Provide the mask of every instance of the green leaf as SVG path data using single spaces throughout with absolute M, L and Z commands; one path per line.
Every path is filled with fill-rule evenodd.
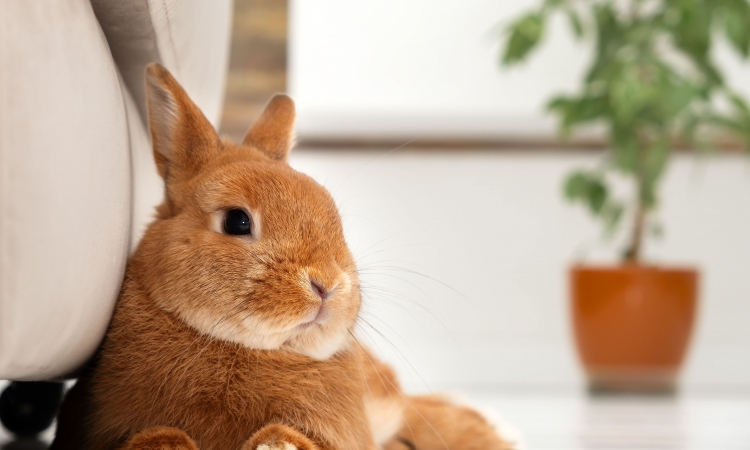
M 696 60 L 704 61 L 707 60 L 707 54 L 710 47 L 711 6 L 709 1 L 702 1 L 688 0 L 684 1 L 673 2 L 677 5 L 676 11 L 679 16 L 672 29 L 674 41 L 676 45 L 691 56 Z
M 585 196 L 588 186 L 589 175 L 584 172 L 577 171 L 569 175 L 564 184 L 564 191 L 566 199 L 573 201 Z
M 594 180 L 589 186 L 588 198 L 588 202 L 591 212 L 596 215 L 600 213 L 607 200 L 608 194 L 608 190 L 606 186 L 599 180 Z
M 611 50 L 619 46 L 619 42 L 622 38 L 622 31 L 613 6 L 610 2 L 601 4 L 597 3 L 593 7 L 597 33 L 597 58 L 602 58 L 612 54 Z
M 745 0 L 728 2 L 726 18 L 725 29 L 727 37 L 735 49 L 746 59 L 750 53 L 750 8 Z
M 608 190 L 599 174 L 579 170 L 570 174 L 566 180 L 564 187 L 565 196 L 570 201 L 583 203 L 594 215 L 598 215 L 602 210 L 607 201 L 608 195 Z
M 510 25 L 508 29 L 509 36 L 502 59 L 503 65 L 510 66 L 524 60 L 533 48 L 534 49 L 540 41 L 544 30 L 544 16 L 540 13 L 531 13 L 522 17 Z
M 554 98 L 547 104 L 547 109 L 557 115 L 560 120 L 560 129 L 563 134 L 568 134 L 572 127 L 578 125 L 606 117 L 608 112 L 607 98 L 602 95 L 597 96 L 585 96 L 577 98 L 573 97 L 561 96 Z
M 729 93 L 728 96 L 729 100 L 733 107 L 735 113 L 740 120 L 750 123 L 750 108 L 744 98 L 734 93 Z
M 610 103 L 616 123 L 624 127 L 629 126 L 647 102 L 652 94 L 647 82 L 642 81 L 641 76 L 641 67 L 634 65 L 623 66 L 623 69 L 614 75 L 610 85 Z
M 700 98 L 700 93 L 692 84 L 685 82 L 675 82 L 667 85 L 663 91 L 661 106 L 661 115 L 664 119 L 668 120 L 673 118 L 682 112 L 692 101 Z

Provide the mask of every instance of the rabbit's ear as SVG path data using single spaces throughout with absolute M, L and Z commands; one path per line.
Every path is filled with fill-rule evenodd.
M 293 101 L 289 96 L 282 94 L 277 94 L 269 101 L 260 117 L 247 132 L 243 140 L 243 144 L 253 146 L 272 160 L 285 161 L 294 143 L 295 106 Z
M 146 72 L 146 92 L 149 128 L 152 140 L 154 155 L 159 173 L 167 181 L 171 181 L 175 178 L 190 177 L 205 163 L 215 156 L 221 147 L 221 142 L 218 135 L 210 123 L 171 74 L 161 65 L 154 63 L 148 66 Z

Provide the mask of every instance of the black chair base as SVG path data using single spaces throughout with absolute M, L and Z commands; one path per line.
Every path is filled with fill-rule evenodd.
M 30 437 L 35 436 L 47 429 L 53 422 L 56 416 L 64 394 L 64 384 L 60 382 L 24 382 L 16 381 L 10 383 L 0 395 L 0 423 L 10 432 L 19 437 Z

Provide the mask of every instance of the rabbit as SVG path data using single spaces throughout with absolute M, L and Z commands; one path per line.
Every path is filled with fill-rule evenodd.
M 53 450 L 231 449 L 236 450 L 367 450 L 382 449 L 457 450 L 511 448 L 481 416 L 436 398 L 411 398 L 403 394 L 393 371 L 357 342 L 354 331 L 361 304 L 360 285 L 354 260 L 345 241 L 341 221 L 333 199 L 321 185 L 290 167 L 286 160 L 293 145 L 294 105 L 288 95 L 275 95 L 239 145 L 223 141 L 171 74 L 158 64 L 150 64 L 146 71 L 148 121 L 157 169 L 165 184 L 164 200 L 129 261 L 113 317 L 101 347 L 62 403 Z M 468 422 L 438 423 L 445 413 Z

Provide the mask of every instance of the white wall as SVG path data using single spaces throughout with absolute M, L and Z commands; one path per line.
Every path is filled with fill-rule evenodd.
M 560 183 L 564 173 L 574 166 L 595 164 L 599 156 L 593 153 L 458 151 L 378 151 L 344 151 L 298 150 L 292 157 L 293 166 L 312 175 L 331 190 L 342 211 L 348 240 L 360 264 L 366 294 L 364 319 L 379 331 L 363 326 L 362 335 L 374 339 L 374 346 L 399 367 L 406 384 L 419 389 L 459 386 L 540 385 L 559 386 L 579 385 L 582 380 L 572 343 L 568 317 L 566 269 L 591 246 L 590 258 L 595 261 L 613 260 L 611 248 L 596 245 L 598 230 L 584 212 L 565 204 L 560 197 Z M 685 376 L 686 384 L 698 388 L 750 384 L 750 160 L 736 154 L 702 162 L 686 156 L 678 156 L 665 177 L 663 218 L 666 228 L 665 239 L 649 244 L 648 253 L 654 261 L 694 264 L 702 268 L 702 296 L 697 329 Z
M 298 102 L 300 137 L 307 138 L 385 137 L 408 139 L 419 136 L 426 138 L 442 137 L 480 139 L 540 139 L 554 136 L 555 121 L 544 113 L 544 105 L 553 94 L 574 91 L 587 64 L 588 46 L 572 39 L 566 20 L 561 17 L 552 23 L 544 44 L 526 65 L 509 69 L 499 68 L 499 38 L 504 24 L 541 1 L 533 0 L 291 0 L 289 89 Z M 718 60 L 727 71 L 729 81 L 750 95 L 750 66 L 741 64 L 725 44 L 718 48 Z

